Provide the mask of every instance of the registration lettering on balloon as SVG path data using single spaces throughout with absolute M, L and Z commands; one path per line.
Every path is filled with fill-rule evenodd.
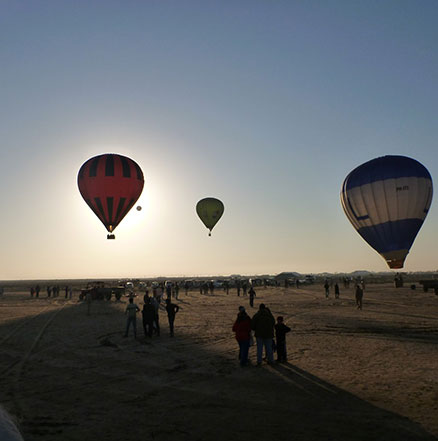
M 414 159 L 403 156 L 390 155 L 371 160 L 354 169 L 345 179 L 341 191 L 341 203 L 345 213 L 353 226 L 366 242 L 378 252 L 386 261 L 389 267 L 393 269 L 403 268 L 405 259 L 426 217 L 432 201 L 433 187 L 431 175 L 423 165 Z

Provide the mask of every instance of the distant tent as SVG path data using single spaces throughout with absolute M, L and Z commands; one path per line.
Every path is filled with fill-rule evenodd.
M 284 272 L 280 273 L 273 278 L 278 281 L 285 281 L 283 280 L 289 279 L 300 278 L 302 275 L 296 272 Z

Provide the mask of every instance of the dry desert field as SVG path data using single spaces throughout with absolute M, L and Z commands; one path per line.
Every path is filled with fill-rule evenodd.
M 122 302 L 93 302 L 89 316 L 86 304 L 78 301 L 78 291 L 67 301 L 62 290 L 58 298 L 46 298 L 44 288 L 40 299 L 30 298 L 27 286 L 6 291 L 0 299 L 0 402 L 15 417 L 26 441 L 126 441 L 291 440 L 398 440 L 436 440 L 438 435 L 438 296 L 407 287 L 396 289 L 390 284 L 370 284 L 366 286 L 363 311 L 356 310 L 353 289 L 341 289 L 340 299 L 326 298 L 321 283 L 300 288 L 256 288 L 255 308 L 250 308 L 248 297 L 237 297 L 235 288 L 228 295 L 218 290 L 212 295 L 201 295 L 199 291 L 181 292 L 177 303 L 181 308 L 176 318 L 175 337 L 170 339 L 165 311 L 160 312 L 162 336 L 144 339 L 140 314 L 137 324 L 139 338 L 124 338 L 126 297 Z M 254 347 L 250 348 L 251 367 L 239 367 L 237 344 L 231 329 L 240 304 L 253 316 L 262 301 L 275 315 L 283 315 L 292 332 L 287 335 L 288 363 L 256 367 Z M 142 308 L 142 295 L 135 302 Z

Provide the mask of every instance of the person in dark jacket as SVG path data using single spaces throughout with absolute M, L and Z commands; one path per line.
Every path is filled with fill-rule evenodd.
M 176 314 L 179 310 L 179 306 L 172 303 L 171 303 L 170 299 L 166 299 L 166 310 L 168 315 L 168 319 L 170 331 L 170 336 L 173 337 L 174 335 L 174 322 Z
M 235 334 L 236 339 L 239 345 L 239 360 L 242 367 L 248 365 L 248 356 L 250 343 L 251 333 L 251 319 L 246 312 L 244 307 L 240 305 L 238 315 L 232 329 Z
M 251 328 L 255 331 L 255 335 L 257 343 L 257 363 L 258 367 L 262 362 L 263 348 L 264 346 L 268 363 L 273 364 L 274 361 L 273 356 L 273 349 L 272 344 L 274 336 L 274 328 L 275 320 L 270 310 L 263 303 L 259 305 L 259 310 L 252 319 L 251 324 Z
M 256 293 L 252 286 L 251 286 L 248 293 L 249 295 L 249 302 L 251 307 L 254 307 L 254 299 L 256 295 Z
M 336 283 L 334 288 L 335 290 L 335 298 L 338 299 L 339 299 L 340 291 L 338 283 Z
M 325 297 L 328 298 L 329 296 L 330 286 L 328 282 L 328 280 L 326 280 L 324 285 L 325 293 Z
M 152 337 L 153 331 L 153 326 L 155 315 L 155 310 L 154 306 L 151 302 L 149 297 L 147 297 L 143 307 L 142 313 L 143 323 L 143 327 L 145 336 Z
M 286 334 L 292 330 L 284 324 L 284 320 L 282 316 L 277 317 L 277 322 L 275 326 L 276 343 L 277 351 L 277 362 L 287 362 L 286 339 Z
M 357 309 L 362 309 L 363 290 L 361 286 L 358 283 L 356 286 L 355 298 L 356 298 Z

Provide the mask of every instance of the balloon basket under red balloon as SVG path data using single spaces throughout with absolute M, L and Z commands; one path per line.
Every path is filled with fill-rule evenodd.
M 208 235 L 210 238 L 211 234 L 211 230 Z
M 107 237 L 107 239 L 115 239 L 115 235 L 113 234 L 108 234 Z

